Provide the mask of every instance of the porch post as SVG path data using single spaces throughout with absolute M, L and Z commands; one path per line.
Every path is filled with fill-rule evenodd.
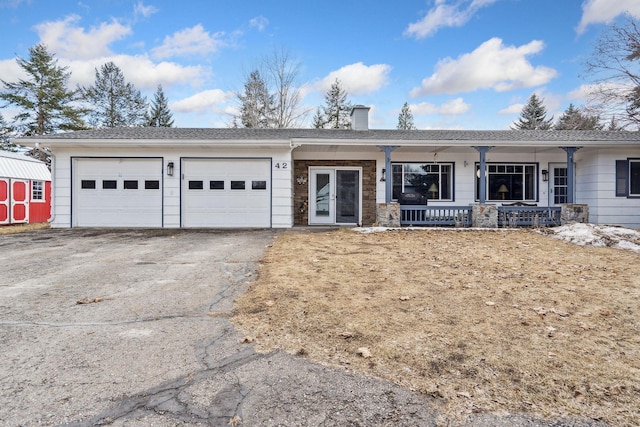
M 574 153 L 582 147 L 561 147 L 567 154 L 567 203 L 572 204 L 574 203 L 574 190 L 575 186 L 574 177 Z
M 474 146 L 473 148 L 479 152 L 480 156 L 480 165 L 479 199 L 480 204 L 486 204 L 486 153 L 494 147 L 490 146 Z
M 392 196 L 392 183 L 391 176 L 392 178 L 391 161 L 391 152 L 398 148 L 397 146 L 378 146 L 379 149 L 385 153 L 385 203 L 390 203 Z

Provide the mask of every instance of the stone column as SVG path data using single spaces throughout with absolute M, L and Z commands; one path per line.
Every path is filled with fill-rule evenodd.
M 384 227 L 400 227 L 400 203 L 391 202 L 389 203 L 381 203 L 377 204 L 376 218 L 376 222 L 377 226 Z
M 567 203 L 565 204 L 561 204 L 561 225 L 573 223 L 589 223 L 589 209 L 587 204 L 579 204 Z
M 477 228 L 498 228 L 498 207 L 494 204 L 487 204 L 475 203 L 471 205 L 472 207 L 472 227 Z

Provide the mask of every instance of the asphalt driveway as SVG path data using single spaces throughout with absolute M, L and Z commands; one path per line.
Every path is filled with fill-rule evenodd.
M 270 230 L 237 231 L 103 230 L 42 230 L 0 237 L 0 426 L 67 425 L 163 426 L 230 425 L 432 425 L 435 421 L 426 399 L 389 383 L 357 375 L 343 369 L 318 365 L 282 352 L 257 354 L 228 321 L 234 298 L 245 290 L 256 273 L 257 261 L 279 232 Z

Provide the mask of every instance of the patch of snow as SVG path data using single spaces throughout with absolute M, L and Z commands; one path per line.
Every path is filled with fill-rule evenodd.
M 552 237 L 570 242 L 579 245 L 584 246 L 588 245 L 593 246 L 602 247 L 606 246 L 629 250 L 640 253 L 640 232 L 622 227 L 602 226 L 591 224 L 575 223 L 549 229 L 546 233 Z

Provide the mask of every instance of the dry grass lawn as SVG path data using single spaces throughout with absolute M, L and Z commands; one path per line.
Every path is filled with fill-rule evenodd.
M 237 302 L 233 319 L 261 352 L 277 348 L 323 363 L 343 366 L 363 373 L 384 378 L 432 397 L 443 423 L 461 423 L 469 412 L 524 413 L 537 416 L 591 418 L 617 425 L 640 425 L 640 254 L 613 248 L 580 247 L 527 230 L 476 231 L 472 230 L 401 230 L 362 234 L 347 229 L 327 232 L 287 232 L 280 236 L 263 259 L 260 276 Z
M 38 230 L 48 228 L 50 227 L 50 224 L 45 222 L 46 223 L 22 224 L 10 225 L 0 226 L 0 235 L 11 234 L 19 233 L 27 231 Z

